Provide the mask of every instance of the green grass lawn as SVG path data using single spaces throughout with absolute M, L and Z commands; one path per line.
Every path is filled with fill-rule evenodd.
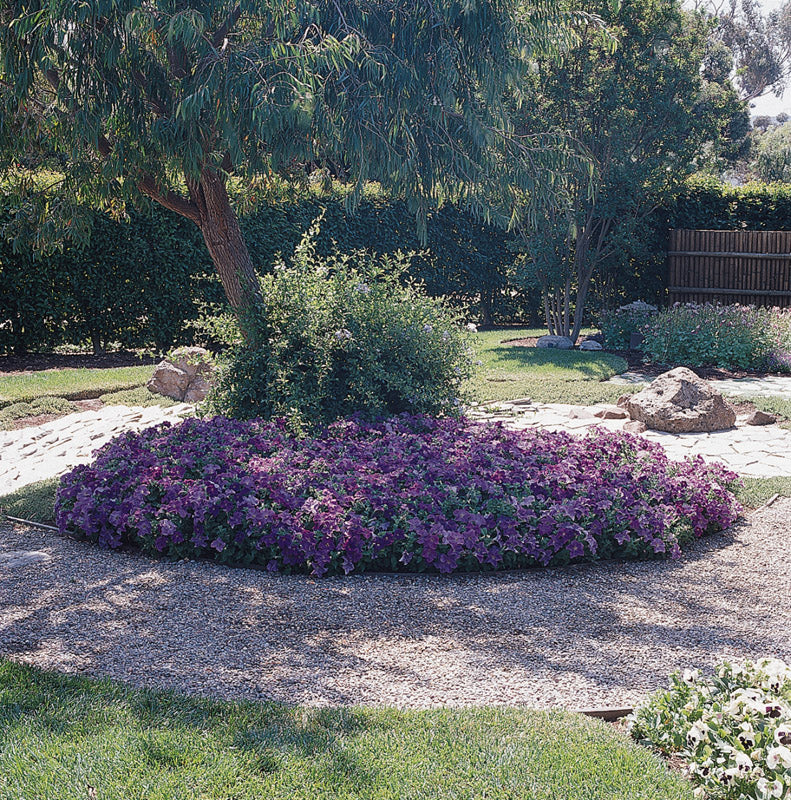
M 404 712 L 387 709 L 313 709 L 266 704 L 214 702 L 158 692 L 134 690 L 112 682 L 59 676 L 0 661 L 0 796 L 30 800 L 287 800 L 417 799 L 586 800 L 690 800 L 692 787 L 680 776 L 670 772 L 661 760 L 606 723 L 567 713 L 549 713 L 509 708 Z
M 109 393 L 143 386 L 150 377 L 153 371 L 152 365 L 101 369 L 63 369 L 42 371 L 24 375 L 0 376 L 0 408 L 16 403 L 27 402 L 44 397 L 59 397 L 71 400 L 96 398 Z
M 59 478 L 55 477 L 37 482 L 20 488 L 10 494 L 0 497 L 0 513 L 35 522 L 54 524 L 54 506 L 55 496 L 59 483 Z
M 468 387 L 469 394 L 478 402 L 503 401 L 529 397 L 538 402 L 557 402 L 586 405 L 601 402 L 615 402 L 620 395 L 630 391 L 630 387 L 602 383 L 609 378 L 627 370 L 625 359 L 607 353 L 551 350 L 542 350 L 505 344 L 505 341 L 542 335 L 546 331 L 533 329 L 507 329 L 476 333 L 474 339 L 477 359 L 482 362 Z

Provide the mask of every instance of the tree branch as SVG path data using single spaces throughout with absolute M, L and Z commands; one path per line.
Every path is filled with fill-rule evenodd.
M 169 190 L 161 191 L 157 186 L 152 176 L 145 173 L 137 185 L 140 191 L 151 199 L 172 211 L 191 220 L 200 225 L 201 217 L 198 207 L 191 201 Z
M 222 24 L 212 36 L 211 43 L 215 49 L 219 49 L 228 35 L 230 31 L 238 21 L 241 15 L 241 5 L 237 3 L 231 12 Z

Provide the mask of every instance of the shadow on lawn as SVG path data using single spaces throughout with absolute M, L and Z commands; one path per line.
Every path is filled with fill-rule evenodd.
M 506 345 L 492 349 L 487 352 L 487 365 L 489 369 L 505 370 L 531 370 L 538 378 L 543 374 L 565 380 L 607 380 L 622 365 L 619 358 L 605 354 L 539 349 L 521 346 Z
M 375 703 L 413 705 L 523 702 L 533 706 L 542 695 L 552 704 L 557 684 L 600 691 L 614 703 L 625 692 L 663 686 L 670 671 L 686 666 L 709 666 L 724 654 L 789 656 L 791 627 L 780 623 L 789 616 L 782 597 L 766 597 L 765 572 L 791 560 L 791 540 L 778 534 L 769 540 L 749 524 L 731 533 L 703 539 L 681 562 L 626 562 L 499 574 L 450 576 L 366 576 L 315 580 L 304 577 L 275 577 L 260 572 L 202 563 L 158 563 L 133 553 L 109 553 L 85 543 L 45 538 L 54 557 L 27 587 L 19 570 L 0 577 L 0 655 L 14 653 L 21 659 L 53 668 L 122 678 L 138 686 L 155 685 L 230 698 L 267 699 L 313 705 Z M 13 538 L 33 538 L 33 534 L 13 532 L 5 538 L 8 547 L 32 546 Z

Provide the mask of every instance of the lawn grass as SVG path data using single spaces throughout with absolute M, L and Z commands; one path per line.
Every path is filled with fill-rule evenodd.
M 0 666 L 0 796 L 27 799 L 175 800 L 182 798 L 253 800 L 447 799 L 558 800 L 562 798 L 691 800 L 691 786 L 679 775 L 671 773 L 659 757 L 629 741 L 626 735 L 602 722 L 563 712 L 541 712 L 514 708 L 412 711 L 385 709 L 316 709 L 266 704 L 209 701 L 160 692 L 132 689 L 116 683 L 54 675 L 5 661 Z
M 782 476 L 769 478 L 743 477 L 744 486 L 736 491 L 737 500 L 748 508 L 757 508 L 765 503 L 774 496 L 791 497 L 791 476 Z
M 48 524 L 54 524 L 54 506 L 55 496 L 59 483 L 59 478 L 55 477 L 24 486 L 10 494 L 0 497 L 0 512 L 22 519 Z
M 609 378 L 627 370 L 627 361 L 609 353 L 553 350 L 517 346 L 503 342 L 542 335 L 545 331 L 533 329 L 505 329 L 476 333 L 474 339 L 476 358 L 482 362 L 467 389 L 476 402 L 504 401 L 527 397 L 537 402 L 589 405 L 600 402 L 615 402 L 619 396 L 635 389 L 604 382 Z
M 21 375 L 12 375 L 0 376 L 0 408 L 19 402 L 28 402 L 41 397 L 60 397 L 71 400 L 96 398 L 105 394 L 144 385 L 152 375 L 154 366 L 133 366 L 101 369 L 66 369 L 48 370 Z

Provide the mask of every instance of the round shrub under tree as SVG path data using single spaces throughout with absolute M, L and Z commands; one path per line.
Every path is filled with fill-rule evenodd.
M 210 404 L 214 412 L 234 418 L 286 418 L 294 430 L 308 430 L 358 412 L 374 419 L 404 412 L 438 415 L 458 413 L 464 381 L 471 375 L 472 355 L 467 332 L 445 302 L 427 296 L 421 287 L 405 280 L 409 257 L 400 254 L 379 256 L 367 251 L 322 256 L 316 251 L 317 222 L 303 238 L 288 265 L 282 264 L 261 280 L 261 306 L 248 327 L 256 332 L 254 342 L 236 343 L 229 352 Z
M 139 433 L 125 433 L 103 447 L 92 464 L 79 466 L 63 477 L 56 501 L 57 525 L 62 532 L 112 548 L 128 545 L 174 558 L 209 557 L 225 563 L 260 565 L 274 572 L 307 572 L 318 576 L 368 570 L 453 572 L 554 565 L 608 558 L 679 557 L 682 547 L 701 535 L 728 527 L 741 510 L 728 488 L 737 476 L 699 459 L 672 463 L 659 445 L 623 433 L 597 432 L 579 440 L 565 433 L 508 430 L 499 425 L 404 415 L 376 423 L 348 420 L 334 424 L 312 438 L 295 438 L 281 422 L 189 419 L 174 428 L 166 423 Z

